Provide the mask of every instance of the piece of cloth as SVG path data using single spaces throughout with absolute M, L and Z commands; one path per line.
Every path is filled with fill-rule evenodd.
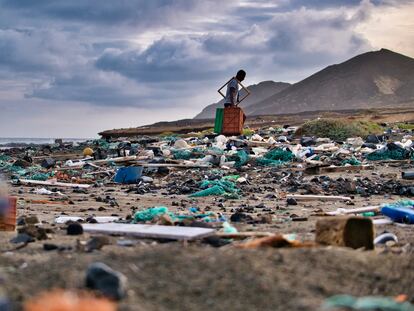
M 233 88 L 236 90 L 233 95 L 233 103 L 236 104 L 237 104 L 238 100 L 238 92 L 239 88 L 237 79 L 235 78 L 234 78 L 230 80 L 230 81 L 227 85 L 226 97 L 225 100 L 225 107 L 226 107 L 230 105 L 227 105 L 232 103 L 231 96 L 231 88 Z

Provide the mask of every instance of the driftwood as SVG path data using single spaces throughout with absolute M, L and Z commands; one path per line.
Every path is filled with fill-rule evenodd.
M 30 180 L 24 179 L 19 179 L 19 181 L 21 184 L 30 185 L 42 185 L 58 187 L 62 187 L 81 188 L 88 188 L 92 186 L 88 184 L 79 184 L 65 183 L 54 181 L 49 181 L 51 180 L 45 181 Z
M 305 169 L 305 173 L 311 175 L 315 174 L 332 173 L 339 172 L 354 171 L 369 170 L 374 169 L 374 165 L 351 165 L 349 166 L 321 166 L 309 167 Z
M 273 233 L 267 232 L 247 232 L 227 233 L 223 233 L 220 232 L 216 233 L 216 236 L 221 238 L 236 239 L 242 239 L 254 237 L 265 237 L 274 235 Z
M 191 227 L 166 226 L 160 225 L 148 225 L 130 224 L 110 223 L 105 224 L 83 224 L 82 226 L 85 232 L 107 234 L 128 235 L 143 238 L 168 239 L 177 240 L 192 240 L 206 237 L 214 234 L 216 230 L 207 228 Z
M 333 201 L 351 201 L 352 199 L 353 198 L 342 196 L 335 196 L 315 195 L 303 195 L 290 194 L 286 195 L 286 198 L 292 198 L 296 200 L 314 200 Z
M 341 208 L 335 211 L 330 212 L 326 212 L 327 215 L 331 215 L 333 216 L 340 215 L 353 214 L 357 214 L 367 212 L 375 212 L 379 211 L 380 207 L 381 206 L 368 206 L 366 207 L 362 207 L 358 208 L 348 209 Z

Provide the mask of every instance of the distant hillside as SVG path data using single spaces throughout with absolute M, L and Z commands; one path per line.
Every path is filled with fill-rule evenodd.
M 289 83 L 269 81 L 265 81 L 258 84 L 246 87 L 251 91 L 251 95 L 244 100 L 244 101 L 239 105 L 245 109 L 250 106 L 262 101 L 276 94 L 290 86 Z M 215 117 L 216 108 L 220 106 L 223 107 L 224 103 L 224 100 L 222 100 L 217 103 L 212 104 L 203 109 L 203 111 L 196 116 L 195 119 L 210 119 Z M 240 97 L 244 94 L 241 92 Z
M 343 63 L 330 66 L 272 96 L 252 105 L 245 107 L 246 115 L 264 115 L 322 110 L 326 111 L 333 110 L 388 107 L 399 106 L 408 106 L 414 104 L 414 59 L 385 49 L 378 51 L 361 54 Z

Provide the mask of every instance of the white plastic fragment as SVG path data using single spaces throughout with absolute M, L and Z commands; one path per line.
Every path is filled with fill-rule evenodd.
M 174 144 L 174 148 L 179 149 L 188 149 L 189 147 L 189 146 L 185 140 L 181 139 L 177 140 Z

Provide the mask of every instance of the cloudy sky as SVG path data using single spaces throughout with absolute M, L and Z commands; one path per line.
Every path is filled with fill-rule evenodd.
M 414 0 L 225 0 L 0 0 L 0 137 L 95 137 L 100 130 L 141 125 L 159 121 L 193 117 L 205 106 L 220 99 L 216 90 L 241 67 L 247 71 L 246 86 L 265 80 L 296 82 L 333 63 L 338 63 L 360 53 L 384 47 L 414 57 Z

